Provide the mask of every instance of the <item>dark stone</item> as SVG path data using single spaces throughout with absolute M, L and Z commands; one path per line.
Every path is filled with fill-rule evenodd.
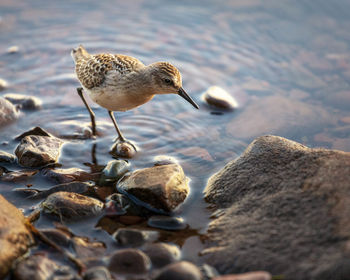
M 10 102 L 2 97 L 0 97 L 0 127 L 9 124 L 18 119 L 19 115 L 19 112 L 17 107 L 15 106 Z M 1 89 L 1 85 L 0 87 Z
M 77 236 L 72 238 L 73 246 L 77 256 L 81 259 L 94 258 L 103 256 L 106 250 L 106 246 L 101 242 L 97 241 L 91 241 L 87 238 Z
M 151 260 L 153 269 L 154 268 L 160 268 L 174 262 L 179 261 L 181 255 L 181 251 L 180 250 L 177 246 L 164 243 L 148 243 L 142 248 L 143 252 L 147 254 Z
M 97 179 L 100 177 L 100 173 L 89 173 L 81 169 L 77 168 L 59 169 L 46 168 L 42 169 L 41 174 L 48 179 L 56 183 L 60 184 L 67 183 L 75 181 L 92 181 Z
M 205 261 L 217 268 L 220 273 L 227 274 L 261 270 L 268 271 L 274 275 L 283 275 L 285 279 L 326 279 L 339 280 L 348 278 L 350 274 L 350 236 L 349 212 L 350 194 L 350 153 L 321 149 L 310 149 L 298 143 L 276 136 L 262 136 L 251 143 L 241 157 L 231 162 L 211 178 L 205 190 L 205 199 L 216 207 L 218 215 L 210 223 L 207 236 L 206 249 L 202 252 Z
M 46 280 L 50 278 L 53 274 L 59 267 L 55 262 L 41 255 L 33 255 L 18 263 L 15 268 L 13 273 L 16 280 Z
M 60 139 L 54 137 L 30 135 L 23 138 L 20 143 L 17 147 L 15 153 L 18 159 L 18 163 L 23 166 L 28 167 L 38 167 L 48 165 L 48 164 L 57 162 L 58 158 L 60 154 L 60 149 L 63 143 Z
M 113 236 L 119 245 L 133 247 L 138 247 L 146 243 L 147 242 L 151 242 L 157 239 L 158 235 L 158 233 L 157 232 L 149 231 L 144 231 L 135 229 L 121 228 L 120 227 L 113 235 Z
M 151 263 L 149 257 L 141 251 L 137 249 L 123 249 L 117 251 L 110 256 L 108 267 L 110 271 L 119 274 L 144 274 L 148 272 L 150 268 Z
M 106 267 L 100 266 L 98 267 L 93 267 L 87 270 L 85 274 L 83 279 L 86 280 L 112 280 L 111 274 L 110 273 Z
M 21 211 L 16 208 L 15 206 L 10 203 L 0 194 L 0 279 L 2 279 L 7 273 L 15 260 L 21 256 L 26 253 L 27 249 L 35 242 L 31 234 L 26 225 L 26 220 Z
M 63 247 L 67 248 L 71 246 L 71 239 L 69 235 L 65 232 L 58 229 L 50 228 L 48 229 L 41 229 L 40 232 L 44 235 L 50 240 L 52 241 L 61 247 Z
M 173 263 L 163 268 L 159 274 L 155 277 L 155 280 L 202 280 L 202 275 L 198 267 L 191 263 L 186 261 L 180 261 L 182 262 Z
M 167 230 L 181 230 L 186 229 L 187 225 L 183 218 L 179 217 L 162 216 L 158 215 L 160 216 L 153 216 L 148 219 L 148 225 L 151 227 Z
M 7 93 L 9 94 L 5 94 L 3 97 L 15 105 L 19 105 L 21 109 L 26 110 L 37 110 L 41 109 L 42 105 L 42 103 L 40 99 L 34 96 L 29 96 L 21 94 L 11 93 Z

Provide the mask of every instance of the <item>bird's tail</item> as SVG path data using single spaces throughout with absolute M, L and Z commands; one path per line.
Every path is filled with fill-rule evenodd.
M 73 58 L 75 62 L 76 62 L 84 58 L 86 58 L 90 55 L 82 45 L 81 44 L 78 48 L 74 49 L 72 49 L 71 54 L 71 55 Z

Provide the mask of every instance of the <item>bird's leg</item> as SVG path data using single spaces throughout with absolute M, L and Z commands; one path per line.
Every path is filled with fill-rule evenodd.
M 117 132 L 119 137 L 117 138 L 122 142 L 126 142 L 126 140 L 122 134 L 118 126 L 113 113 L 112 111 L 108 110 L 108 113 L 110 117 L 111 118 L 115 128 Z
M 79 95 L 83 102 L 90 115 L 91 120 L 92 132 L 95 137 L 96 135 L 96 128 L 95 115 L 94 113 L 86 101 L 83 94 L 83 88 L 79 87 L 80 88 L 77 88 L 78 95 Z

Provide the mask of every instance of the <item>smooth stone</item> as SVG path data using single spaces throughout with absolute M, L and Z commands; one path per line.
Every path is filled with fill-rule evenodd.
M 216 86 L 211 86 L 203 95 L 202 97 L 208 104 L 221 109 L 232 110 L 238 108 L 238 102 L 226 91 L 220 87 Z
M 55 262 L 42 255 L 32 255 L 27 258 L 19 262 L 13 272 L 15 280 L 46 280 L 50 278 L 59 267 Z
M 151 231 L 145 231 L 136 229 L 120 228 L 113 234 L 113 237 L 117 242 L 119 245 L 133 247 L 138 247 L 148 242 L 151 242 L 157 239 L 159 234 L 157 232 Z
M 154 158 L 154 165 L 157 166 L 172 164 L 178 164 L 178 161 L 173 157 L 168 156 L 164 155 L 159 155 Z
M 41 229 L 40 232 L 47 237 L 47 238 L 61 247 L 63 247 L 67 248 L 71 246 L 71 237 L 68 233 L 58 229 L 53 228 L 49 228 L 47 229 Z
M 47 165 L 51 163 L 56 163 L 60 154 L 60 149 L 63 143 L 60 139 L 54 137 L 42 136 L 31 135 L 23 138 L 20 143 L 16 148 L 15 153 L 18 159 L 18 163 L 23 166 L 28 167 L 39 167 Z
M 67 192 L 75 193 L 84 195 L 85 194 L 93 194 L 94 192 L 94 183 L 90 182 L 71 182 L 69 183 L 61 184 L 54 186 L 47 190 L 41 191 L 37 193 L 30 197 L 29 198 L 41 199 L 46 197 L 54 193 L 62 191 Z
M 40 190 L 36 189 L 34 189 L 26 187 L 27 188 L 16 188 L 12 190 L 18 194 L 22 195 L 26 197 L 34 196 L 38 194 L 39 192 L 40 194 Z
M 5 90 L 8 86 L 8 84 L 6 80 L 0 78 L 0 91 Z
M 0 150 L 0 162 L 7 163 L 15 163 L 17 159 L 15 155 Z
M 19 47 L 17 46 L 12 46 L 8 47 L 6 52 L 9 54 L 14 54 L 19 52 Z
M 110 271 L 119 274 L 144 274 L 148 272 L 151 266 L 151 262 L 148 256 L 141 251 L 137 249 L 122 249 L 117 251 L 110 256 L 108 267 Z
M 86 280 L 112 280 L 111 274 L 110 273 L 107 268 L 102 266 L 97 266 L 99 267 L 93 267 L 88 269 L 85 273 L 83 279 Z
M 187 184 L 187 179 L 180 165 L 176 164 L 169 164 L 167 165 L 155 166 L 138 170 L 124 177 L 117 185 L 118 191 L 127 195 L 137 203 L 153 211 L 164 213 L 168 213 L 173 211 L 185 200 L 189 192 L 189 188 Z
M 17 107 L 7 100 L 2 97 L 0 97 L 0 127 L 3 126 L 7 125 L 13 122 L 19 118 L 19 111 Z
M 52 181 L 59 184 L 68 183 L 75 181 L 92 181 L 97 179 L 100 177 L 100 173 L 89 173 L 79 168 L 57 169 L 48 168 L 44 168 L 41 172 L 43 176 Z
M 134 147 L 130 143 L 126 142 L 117 142 L 112 146 L 111 151 L 111 153 L 116 156 L 118 157 L 127 158 L 129 159 L 134 157 L 137 152 Z
M 145 211 L 142 210 L 145 209 L 137 205 L 132 201 L 125 195 L 117 193 L 115 193 L 106 198 L 105 211 L 106 216 L 122 216 L 120 215 L 142 216 L 150 211 L 147 210 Z
M 61 266 L 56 270 L 55 270 L 53 274 L 48 280 L 82 280 L 82 278 L 76 274 L 76 272 L 71 268 L 67 266 Z M 32 279 L 27 279 L 30 280 L 34 280 Z
M 153 269 L 154 268 L 160 268 L 165 266 L 169 264 L 180 260 L 181 255 L 181 251 L 180 250 L 177 246 L 168 244 L 166 243 L 147 243 L 142 249 L 143 252 L 146 253 L 151 260 Z
M 60 218 L 66 220 L 76 220 L 91 216 L 99 215 L 102 212 L 104 204 L 100 201 L 96 199 L 78 194 L 74 193 L 66 192 L 57 192 L 48 196 L 40 205 L 44 213 L 56 215 Z
M 20 210 L 10 203 L 0 194 L 0 265 L 0 279 L 3 279 L 8 272 L 12 265 L 14 261 L 26 253 L 29 247 L 34 244 L 34 240 L 31 233 L 28 229 L 26 225 L 27 221 Z
M 219 276 L 212 279 L 213 280 L 271 280 L 272 278 L 271 274 L 267 272 L 263 271 L 257 271 L 255 272 L 251 272 L 239 274 L 235 274 L 229 275 Z
M 160 216 L 153 216 L 149 218 L 147 223 L 150 227 L 162 229 L 167 230 L 172 230 L 176 231 L 177 230 L 181 230 L 185 229 L 188 225 L 186 223 L 183 218 L 179 217 L 162 216 L 158 215 Z
M 76 254 L 79 259 L 86 259 L 91 258 L 102 257 L 104 254 L 106 250 L 106 246 L 102 242 L 96 241 L 91 241 L 87 238 L 79 237 L 77 236 L 72 238 L 73 247 Z
M 3 97 L 15 105 L 20 105 L 20 108 L 24 110 L 38 110 L 42 108 L 42 101 L 38 98 L 34 96 L 29 96 L 21 94 L 13 93 L 8 93 L 3 96 Z
M 108 162 L 104 169 L 102 170 L 102 174 L 100 180 L 100 185 L 103 185 L 117 181 L 121 178 L 128 172 L 130 171 L 131 167 L 129 162 L 125 160 L 113 160 L 109 162 Z
M 285 279 L 299 279 L 338 280 L 347 278 L 350 273 L 349 249 L 350 215 L 348 208 L 350 197 L 350 153 L 324 149 L 313 149 L 281 137 L 273 136 L 262 136 L 253 141 L 240 157 L 230 162 L 220 171 L 210 178 L 204 192 L 206 201 L 222 213 L 211 219 L 206 237 L 205 249 L 200 253 L 203 261 L 212 265 L 222 274 L 233 274 L 261 270 L 268 271 L 273 275 L 283 275 Z
M 201 272 L 197 266 L 189 262 L 185 261 L 180 261 L 182 262 L 178 262 L 170 264 L 163 268 L 159 274 L 155 277 L 155 280 L 202 280 L 202 276 Z
M 25 181 L 37 174 L 39 172 L 36 170 L 20 170 L 18 171 L 14 171 L 6 173 L 2 176 L 0 178 L 1 181 L 12 182 Z
M 19 141 L 23 139 L 25 137 L 30 135 L 45 136 L 53 136 L 45 130 L 40 127 L 35 127 L 15 137 L 15 140 Z

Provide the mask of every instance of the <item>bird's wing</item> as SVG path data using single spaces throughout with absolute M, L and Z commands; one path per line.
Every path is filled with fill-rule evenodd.
M 137 59 L 132 57 L 123 55 L 103 54 L 99 54 L 95 55 L 92 55 L 81 60 L 76 62 L 76 71 L 78 78 L 82 84 L 85 88 L 90 89 L 102 85 L 105 80 L 106 76 L 109 71 L 115 71 L 122 76 L 130 73 L 144 67 L 143 63 Z

